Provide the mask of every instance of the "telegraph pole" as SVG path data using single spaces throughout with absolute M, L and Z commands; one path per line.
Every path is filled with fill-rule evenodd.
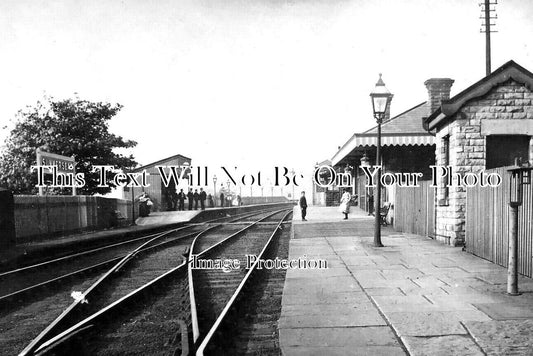
M 479 18 L 483 20 L 482 27 L 480 30 L 481 33 L 485 33 L 486 47 L 486 75 L 488 76 L 491 72 L 491 32 L 498 32 L 493 30 L 492 31 L 492 26 L 495 26 L 495 23 L 491 23 L 491 20 L 497 19 L 495 5 L 497 5 L 497 0 L 484 0 L 484 4 L 483 2 L 478 5 L 482 7 L 482 16 Z M 494 8 L 491 8 L 491 5 L 494 5 Z

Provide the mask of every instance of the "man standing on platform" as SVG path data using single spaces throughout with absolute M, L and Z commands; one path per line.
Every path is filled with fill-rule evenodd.
M 225 205 L 225 201 L 224 197 L 225 199 L 223 192 L 221 192 L 220 195 L 220 207 L 224 207 Z
M 203 188 L 200 188 L 200 192 L 199 197 L 201 206 L 201 210 L 205 210 L 205 203 L 207 196 L 205 191 L 203 191 Z
M 193 200 L 194 194 L 193 196 L 192 188 L 189 188 L 189 191 L 187 195 L 188 203 L 188 210 L 192 210 L 193 206 Z
M 180 189 L 180 192 L 178 194 L 178 210 L 181 211 L 185 210 L 184 207 L 184 201 L 186 198 L 186 196 L 182 189 Z
M 299 203 L 301 210 L 302 221 L 308 221 L 305 219 L 306 215 L 307 203 L 305 195 L 305 191 L 302 191 L 301 193 L 301 197 L 299 201 Z
M 194 209 L 197 210 L 198 208 L 198 201 L 200 197 L 200 196 L 197 189 L 196 188 L 193 195 L 194 199 L 194 204 L 195 202 Z

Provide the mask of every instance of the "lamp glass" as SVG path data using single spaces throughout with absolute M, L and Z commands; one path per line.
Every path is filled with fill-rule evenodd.
M 372 96 L 373 107 L 374 109 L 374 114 L 381 115 L 385 113 L 387 108 L 388 101 L 388 97 L 379 95 L 381 96 Z
M 510 195 L 509 199 L 510 203 L 514 204 L 521 205 L 522 201 L 522 177 L 522 173 L 520 169 L 516 169 L 512 171 L 511 170 L 510 185 Z

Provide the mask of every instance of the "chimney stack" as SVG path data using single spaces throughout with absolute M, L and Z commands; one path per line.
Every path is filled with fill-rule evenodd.
M 424 83 L 428 91 L 428 101 L 430 108 L 429 114 L 431 114 L 437 110 L 441 105 L 441 101 L 450 99 L 450 90 L 455 80 L 448 78 L 432 78 L 425 81 Z

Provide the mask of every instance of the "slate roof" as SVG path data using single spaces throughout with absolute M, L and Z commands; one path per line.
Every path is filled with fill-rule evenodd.
M 382 123 L 382 138 L 381 145 L 386 146 L 425 145 L 430 145 L 434 144 L 434 136 L 427 132 L 423 126 L 423 119 L 429 115 L 429 103 L 426 101 L 415 106 L 398 115 L 397 115 Z M 336 153 L 331 160 L 334 166 L 356 149 L 365 147 L 376 146 L 377 136 L 377 126 L 361 133 L 355 133 Z
M 429 104 L 427 101 L 421 103 L 394 117 L 382 123 L 382 134 L 399 135 L 426 134 L 427 136 L 428 132 L 423 127 L 421 118 L 429 116 Z M 377 126 L 374 127 L 362 133 L 363 134 L 377 134 Z

